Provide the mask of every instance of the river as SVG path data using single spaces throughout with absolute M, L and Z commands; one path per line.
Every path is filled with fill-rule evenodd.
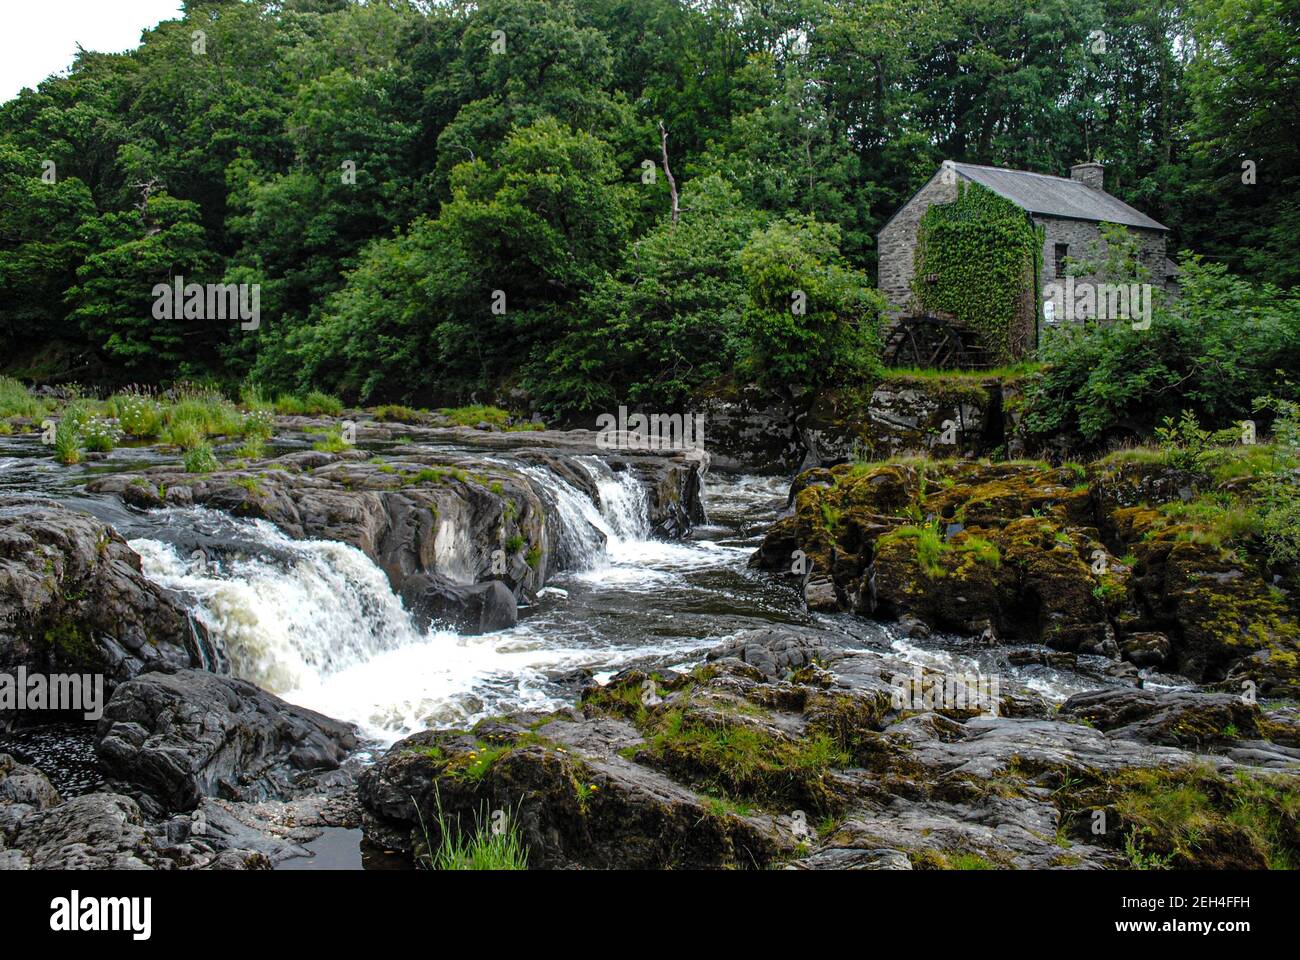
M 224 646 L 234 673 L 305 707 L 357 724 L 375 749 L 425 727 L 459 726 L 513 709 L 552 709 L 572 703 L 582 682 L 637 665 L 690 665 L 721 640 L 745 629 L 776 625 L 818 626 L 848 647 L 887 649 L 915 664 L 1001 676 L 1003 689 L 1026 687 L 1057 703 L 1074 692 L 1118 683 L 1103 672 L 1106 659 L 1080 656 L 1076 668 L 1009 664 L 1010 647 L 987 648 L 971 638 L 939 634 L 920 640 L 906 638 L 893 626 L 851 616 L 807 613 L 793 585 L 747 567 L 747 561 L 769 524 L 785 507 L 788 481 L 782 477 L 709 474 L 702 492 L 708 518 L 685 541 L 651 540 L 644 492 L 625 474 L 616 476 L 596 458 L 582 458 L 601 490 L 599 505 L 545 470 L 498 455 L 490 458 L 530 474 L 551 504 L 571 566 L 554 576 L 512 629 L 476 636 L 416 627 L 377 566 L 354 547 L 330 541 L 293 540 L 265 521 L 237 518 L 202 508 L 171 508 L 146 512 L 124 507 L 116 498 L 88 495 L 83 483 L 106 470 L 137 470 L 166 459 L 153 448 L 119 448 L 106 459 L 69 469 L 53 463 L 34 438 L 0 438 L 0 491 L 47 496 L 91 512 L 114 525 L 141 556 L 147 576 L 182 595 L 192 612 Z M 306 438 L 291 438 L 276 445 L 280 451 L 302 447 Z M 465 453 L 465 447 L 444 446 L 448 453 Z

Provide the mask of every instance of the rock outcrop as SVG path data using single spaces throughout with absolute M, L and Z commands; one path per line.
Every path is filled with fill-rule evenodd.
M 111 792 L 95 792 L 63 799 L 42 772 L 0 753 L 0 870 L 48 869 L 53 870 L 168 870 L 179 869 L 246 870 L 269 869 L 275 862 L 308 854 L 305 844 L 319 836 L 323 827 L 356 823 L 355 803 L 339 792 L 319 793 L 286 802 L 242 803 L 206 798 L 193 810 L 153 819 L 133 797 Z
M 1267 763 L 1168 746 L 1060 718 L 1030 691 L 1004 690 L 995 697 L 998 712 L 942 703 L 922 710 L 900 693 L 917 668 L 887 656 L 844 648 L 816 632 L 762 630 L 743 635 L 719 647 L 692 673 L 630 670 L 584 692 L 577 709 L 485 721 L 469 731 L 423 732 L 399 743 L 360 776 L 359 791 L 370 839 L 420 856 L 442 840 L 442 831 L 472 831 L 511 821 L 528 850 L 530 867 L 763 867 L 887 869 L 978 868 L 1110 868 L 1155 864 L 1252 867 L 1285 861 L 1300 852 L 1300 827 L 1293 815 L 1300 761 L 1271 739 L 1241 741 L 1268 753 Z M 1182 823 L 1164 815 L 1160 797 L 1170 789 L 1195 799 L 1196 817 Z M 1266 737 L 1276 721 L 1263 715 L 1242 737 Z
M 1238 693 L 1248 682 L 1259 695 L 1292 696 L 1300 691 L 1300 594 L 1268 579 L 1264 563 L 1244 550 L 1229 550 L 1184 516 L 1208 481 L 1152 464 L 1103 462 L 1090 467 L 960 461 L 904 461 L 882 465 L 843 465 L 804 472 L 795 482 L 793 513 L 777 521 L 752 559 L 752 565 L 799 579 L 810 609 L 854 612 L 886 619 L 911 617 L 931 627 L 1001 640 L 1042 642 L 1063 651 L 1126 657 L 1138 666 L 1176 671 L 1199 682 L 1229 682 Z
M 19 667 L 46 673 L 103 673 L 107 689 L 144 671 L 202 666 L 220 670 L 224 664 L 200 625 L 191 620 L 182 605 L 142 574 L 140 559 L 114 529 L 94 517 L 45 500 L 0 496 L 0 672 L 11 673 Z
M 413 602 L 416 613 L 468 631 L 498 630 L 516 622 L 518 601 L 532 597 L 552 572 L 586 562 L 565 539 L 545 477 L 562 482 L 600 504 L 599 484 L 575 458 L 599 456 L 612 472 L 629 471 L 645 489 L 653 535 L 683 538 L 704 517 L 700 491 L 702 463 L 685 453 L 625 453 L 599 450 L 590 431 L 504 433 L 422 428 L 395 424 L 357 427 L 361 437 L 393 435 L 454 442 L 512 455 L 521 466 L 515 467 L 470 456 L 451 456 L 413 443 L 383 457 L 369 457 L 355 449 L 340 453 L 298 452 L 235 469 L 194 476 L 172 466 L 105 477 L 88 484 L 90 492 L 115 494 L 137 509 L 198 505 L 242 516 L 268 520 L 291 537 L 336 540 L 359 548 L 384 571 L 395 591 Z
M 245 681 L 186 669 L 172 674 L 149 673 L 118 686 L 99 724 L 98 756 L 105 771 L 118 788 L 137 796 L 150 810 L 189 811 L 206 796 L 245 801 L 287 798 L 340 781 L 335 774 L 358 742 L 350 726 L 285 702 Z

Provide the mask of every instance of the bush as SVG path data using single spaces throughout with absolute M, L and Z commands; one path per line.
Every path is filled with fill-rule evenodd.
M 192 450 L 205 441 L 205 436 L 204 432 L 199 424 L 189 420 L 183 420 L 172 424 L 165 428 L 161 438 L 164 443 L 177 447 L 184 451 Z
M 110 399 L 109 406 L 125 435 L 140 438 L 149 438 L 157 436 L 163 428 L 163 412 L 161 406 L 151 398 L 137 392 L 125 392 L 116 395 Z
M 835 225 L 820 223 L 808 216 L 779 221 L 755 234 L 739 256 L 750 296 L 744 320 L 748 337 L 745 366 L 757 380 L 787 399 L 835 385 L 875 381 L 882 375 L 876 323 L 885 303 L 862 274 L 844 265 L 839 253 L 839 231 Z
M 122 434 L 117 427 L 107 420 L 96 417 L 91 417 L 80 428 L 83 445 L 86 451 L 97 452 L 111 452 L 115 447 Z
M 1262 486 L 1259 526 L 1270 562 L 1281 565 L 1300 563 L 1300 404 L 1289 401 L 1267 399 L 1260 401 L 1259 406 L 1271 408 L 1276 415 L 1274 426 L 1274 467 L 1267 476 Z
M 186 451 L 183 458 L 185 470 L 189 473 L 206 473 L 219 469 L 220 464 L 210 444 L 205 441 Z
M 246 438 L 262 440 L 270 438 L 274 431 L 274 411 L 268 407 L 257 407 L 247 412 L 244 416 L 241 424 L 240 435 Z
M 80 431 L 76 422 L 65 415 L 58 423 L 54 438 L 55 459 L 65 465 L 73 465 L 81 462 L 83 449 Z
M 1039 353 L 1048 366 L 1028 387 L 1023 424 L 1030 434 L 1045 437 L 1060 434 L 1079 445 L 1095 448 L 1120 439 L 1149 436 L 1156 425 L 1188 408 L 1196 409 L 1205 423 L 1222 426 L 1251 416 L 1254 398 L 1262 391 L 1287 400 L 1300 399 L 1286 372 L 1300 369 L 1300 294 L 1283 292 L 1269 285 L 1255 286 L 1227 273 L 1225 267 L 1187 256 L 1182 260 L 1181 296 L 1170 303 L 1156 306 L 1148 329 L 1134 329 L 1130 322 L 1099 326 L 1072 326 L 1053 332 Z
M 22 416 L 27 417 L 38 417 L 44 413 L 44 404 L 32 397 L 25 385 L 14 379 L 7 377 L 0 377 L 0 417 Z
M 493 426 L 505 428 L 510 421 L 510 414 L 505 410 L 494 406 L 482 405 L 475 405 L 456 408 L 442 408 L 438 412 L 455 424 L 461 426 L 475 427 L 480 423 L 486 423 Z
M 337 416 L 342 413 L 343 404 L 337 397 L 318 391 L 313 391 L 302 397 L 294 394 L 283 394 L 275 401 L 275 411 L 283 415 L 300 416 L 309 416 L 324 415 Z

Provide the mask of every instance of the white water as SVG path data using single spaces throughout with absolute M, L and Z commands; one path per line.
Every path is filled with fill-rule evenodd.
M 550 536 L 584 562 L 555 576 L 511 630 L 477 636 L 417 629 L 384 575 L 360 550 L 335 542 L 291 540 L 269 523 L 233 517 L 199 508 L 166 510 L 150 515 L 158 537 L 131 541 L 151 579 L 190 596 L 195 616 L 225 648 L 234 672 L 302 706 L 357 724 L 370 738 L 389 743 L 429 726 L 464 726 L 486 716 L 519 709 L 553 709 L 572 702 L 574 681 L 556 682 L 582 668 L 605 677 L 635 662 L 687 663 L 738 630 L 784 623 L 839 622 L 802 613 L 767 575 L 748 570 L 746 560 L 784 495 L 780 480 L 749 478 L 709 483 L 706 493 L 718 518 L 696 530 L 697 539 L 677 542 L 650 540 L 646 498 L 633 478 L 587 463 L 601 495 L 601 507 L 541 467 L 522 467 L 552 504 Z M 963 655 L 894 638 L 886 628 L 862 626 L 906 660 L 948 669 L 971 666 Z M 1037 683 L 1058 688 L 1063 678 L 1038 675 Z
M 208 551 L 185 551 L 161 540 L 139 539 L 129 543 L 142 557 L 144 573 L 163 586 L 190 594 L 197 600 L 196 617 L 223 641 L 234 673 L 278 694 L 291 691 L 370 659 L 374 654 L 423 641 L 382 572 L 358 549 L 335 541 L 291 540 L 265 520 L 229 521 L 255 550 L 208 556 Z M 186 513 L 201 514 L 207 511 L 171 511 L 179 523 Z
M 357 724 L 371 737 L 389 742 L 428 726 L 466 723 L 503 709 L 551 709 L 563 702 L 546 692 L 549 676 L 587 666 L 616 664 L 652 653 L 673 654 L 673 644 L 655 644 L 617 651 L 603 650 L 579 633 L 577 646 L 550 630 L 538 631 L 525 622 L 505 632 L 464 637 L 443 629 L 418 630 L 381 570 L 358 549 L 334 541 L 293 540 L 265 521 L 238 519 L 199 508 L 160 511 L 155 516 L 173 530 L 196 533 L 210 544 L 201 550 L 147 537 L 130 541 L 151 580 L 190 597 L 195 616 L 224 647 L 234 673 L 293 702 Z M 645 572 L 626 578 L 614 571 L 631 568 L 654 554 L 690 553 L 690 548 L 623 538 L 649 535 L 648 502 L 634 478 L 601 477 L 603 509 L 542 467 L 522 467 L 553 505 L 554 538 L 586 564 L 578 576 L 602 570 L 608 587 L 648 581 Z M 542 591 L 539 602 L 564 608 L 570 595 L 555 585 Z M 624 559 L 612 564 L 607 547 Z

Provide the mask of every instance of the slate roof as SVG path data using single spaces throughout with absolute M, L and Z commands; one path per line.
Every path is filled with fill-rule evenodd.
M 1072 179 L 1029 172 L 963 163 L 953 163 L 954 170 L 965 179 L 981 184 L 1030 213 L 1095 222 L 1108 222 L 1166 232 L 1168 228 L 1108 193 L 1096 190 Z

